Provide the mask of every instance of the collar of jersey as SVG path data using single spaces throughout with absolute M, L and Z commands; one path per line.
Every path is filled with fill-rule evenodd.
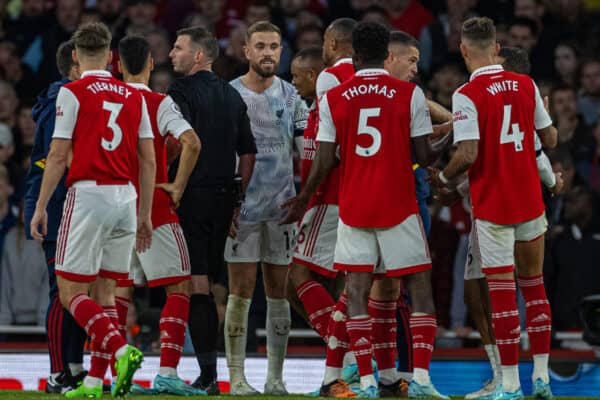
M 367 69 L 362 69 L 358 71 L 357 71 L 355 75 L 360 76 L 382 75 L 381 74 L 389 75 L 389 73 L 387 70 L 380 68 L 365 68 Z
M 107 77 L 111 77 L 112 75 L 109 71 L 103 70 L 89 70 L 82 73 L 81 78 L 83 78 L 87 76 L 96 76 Z
M 337 66 L 344 63 L 353 63 L 353 62 L 352 58 L 348 57 L 344 58 L 343 58 L 334 63 L 334 66 Z
M 128 85 L 133 87 L 139 90 L 143 90 L 150 91 L 152 90 L 145 85 L 146 84 L 138 83 L 127 83 Z
M 479 68 L 472 72 L 470 79 L 471 81 L 475 78 L 480 75 L 487 74 L 491 74 L 500 72 L 504 70 L 502 66 L 498 64 L 494 64 L 496 65 L 490 65 L 482 67 Z

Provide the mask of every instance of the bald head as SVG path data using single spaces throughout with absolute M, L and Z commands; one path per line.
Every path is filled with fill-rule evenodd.
M 347 18 L 339 18 L 332 22 L 325 31 L 323 45 L 323 60 L 327 66 L 332 65 L 341 58 L 352 56 L 352 33 L 356 23 L 355 19 Z

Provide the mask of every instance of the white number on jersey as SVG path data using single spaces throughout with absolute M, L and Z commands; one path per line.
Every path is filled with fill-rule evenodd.
M 113 138 L 110 142 L 102 137 L 101 144 L 104 149 L 108 151 L 112 151 L 116 149 L 120 144 L 122 140 L 122 131 L 116 120 L 120 112 L 123 107 L 123 104 L 116 103 L 105 101 L 103 103 L 103 109 L 110 112 L 109 121 L 108 119 L 107 125 L 113 132 Z
M 510 124 L 510 119 L 511 115 L 512 105 L 505 105 L 504 108 L 503 121 L 500 134 L 500 143 L 502 144 L 513 143 L 514 145 L 515 151 L 519 152 L 523 150 L 522 142 L 524 138 L 524 133 L 520 129 L 519 124 L 517 123 Z M 510 125 L 511 130 L 509 133 L 509 126 Z
M 363 135 L 365 134 L 371 136 L 373 143 L 368 147 L 363 147 L 358 144 L 356 146 L 355 153 L 366 158 L 374 155 L 379 151 L 381 144 L 381 132 L 377 128 L 368 125 L 368 117 L 379 117 L 381 108 L 369 108 L 360 110 L 357 133 L 359 135 Z

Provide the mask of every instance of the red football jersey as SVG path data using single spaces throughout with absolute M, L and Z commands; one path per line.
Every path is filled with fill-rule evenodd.
M 455 142 L 478 139 L 478 157 L 469 172 L 473 217 L 504 225 L 516 224 L 534 219 L 543 214 L 544 210 L 534 144 L 535 129 L 541 129 L 549 126 L 552 122 L 545 109 L 538 89 L 530 77 L 505 71 L 498 64 L 475 70 L 469 82 L 457 90 L 453 97 L 453 121 Z
M 316 140 L 318 128 L 318 101 L 314 110 L 310 111 L 307 126 L 304 132 L 304 149 L 302 157 L 302 169 L 301 179 L 302 186 L 306 183 L 316 152 L 317 147 Z M 347 58 L 338 61 L 335 65 L 324 70 L 320 75 L 317 82 L 317 94 L 318 98 L 331 88 L 336 86 L 352 77 L 355 72 L 351 59 Z M 339 190 L 339 170 L 336 166 L 328 175 L 319 186 L 309 201 L 307 209 L 309 209 L 316 205 L 327 204 L 338 204 Z
M 108 71 L 85 71 L 80 79 L 69 83 L 60 88 L 56 104 L 56 122 L 53 137 L 72 140 L 73 157 L 66 181 L 67 187 L 80 180 L 91 180 L 101 184 L 125 184 L 136 181 L 138 176 L 137 161 L 137 147 L 139 138 L 153 138 L 145 102 L 139 91 L 112 77 Z
M 156 163 L 156 184 L 168 182 L 168 169 L 166 149 L 166 141 L 169 134 L 178 139 L 183 132 L 192 128 L 185 120 L 171 97 L 160 93 L 154 92 L 144 85 L 140 84 L 129 84 L 139 90 L 145 99 L 147 106 L 151 124 L 154 135 L 154 144 Z M 174 205 L 169 194 L 161 188 L 155 188 L 152 209 L 152 213 L 151 217 L 154 229 L 162 225 L 170 223 L 178 223 L 179 221 Z M 138 188 L 138 180 L 136 179 L 136 188 Z
M 410 215 L 418 212 L 412 163 L 410 138 L 430 134 L 432 127 L 423 92 L 413 83 L 401 81 L 392 77 L 384 69 L 365 69 L 357 72 L 352 78 L 327 92 L 320 103 L 320 117 L 317 141 L 338 142 L 340 149 L 340 180 L 339 209 L 341 221 L 350 226 L 365 228 L 384 228 L 398 225 Z
M 339 60 L 332 66 L 325 69 L 319 74 L 316 85 L 317 98 L 320 100 L 325 93 L 332 88 L 347 80 L 354 75 L 355 71 L 352 59 L 350 58 L 343 58 Z

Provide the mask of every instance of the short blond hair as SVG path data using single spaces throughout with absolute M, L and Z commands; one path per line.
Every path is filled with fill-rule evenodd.
M 489 17 L 473 17 L 465 21 L 462 26 L 462 38 L 481 48 L 486 48 L 496 43 L 496 30 L 494 22 Z
M 109 29 L 104 23 L 98 22 L 90 22 L 82 25 L 72 36 L 72 40 L 77 52 L 89 57 L 94 57 L 110 50 L 112 36 Z

